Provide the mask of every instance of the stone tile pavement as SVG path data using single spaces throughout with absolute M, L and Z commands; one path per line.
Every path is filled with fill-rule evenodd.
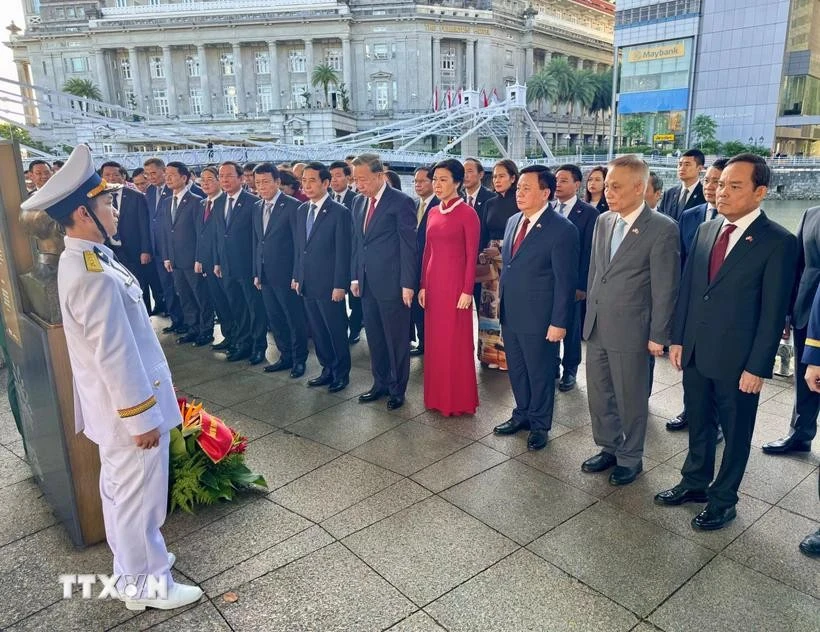
M 75 551 L 34 484 L 5 399 L 0 406 L 0 630 L 112 630 L 419 631 L 709 631 L 713 630 L 820 631 L 820 563 L 800 555 L 796 544 L 820 523 L 817 483 L 820 452 L 782 458 L 763 456 L 758 447 L 787 429 L 792 393 L 787 380 L 768 381 L 762 396 L 753 450 L 734 524 L 711 535 L 693 531 L 688 523 L 699 507 L 657 508 L 652 494 L 677 481 L 687 446 L 686 434 L 669 434 L 663 427 L 664 418 L 679 411 L 682 395 L 679 375 L 663 360 L 656 369 L 643 475 L 628 488 L 611 488 L 604 475 L 582 474 L 580 462 L 594 453 L 582 373 L 577 390 L 557 396 L 554 427 L 546 450 L 528 454 L 524 436 L 493 437 L 491 427 L 507 419 L 512 401 L 506 374 L 479 371 L 481 406 L 474 418 L 447 419 L 423 409 L 422 360 L 414 359 L 406 407 L 391 413 L 382 402 L 359 406 L 354 397 L 371 386 L 366 341 L 354 346 L 350 388 L 336 395 L 305 387 L 305 381 L 225 362 L 219 354 L 175 345 L 171 337 L 161 336 L 178 386 L 249 437 L 248 461 L 269 480 L 269 492 L 246 494 L 237 502 L 168 517 L 164 535 L 178 559 L 174 572 L 179 580 L 199 582 L 207 598 L 183 611 L 134 613 L 111 601 L 62 600 L 57 574 L 68 571 L 110 573 L 111 557 L 105 544 Z M 235 604 L 222 599 L 229 590 L 239 595 Z M 319 369 L 311 356 L 308 377 Z

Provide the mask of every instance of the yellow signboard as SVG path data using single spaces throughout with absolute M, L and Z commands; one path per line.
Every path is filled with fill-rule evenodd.
M 653 141 L 657 143 L 658 142 L 675 142 L 675 134 L 655 134 L 653 137 Z
M 649 47 L 633 49 L 628 51 L 628 61 L 632 63 L 680 57 L 684 56 L 685 52 L 685 46 L 684 42 L 680 41 L 679 42 Z

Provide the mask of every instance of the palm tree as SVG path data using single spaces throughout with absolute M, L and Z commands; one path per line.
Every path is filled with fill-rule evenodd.
M 67 79 L 63 85 L 62 91 L 78 97 L 97 101 L 101 101 L 103 97 L 101 91 L 90 79 L 75 78 Z M 90 103 L 77 102 L 81 111 L 88 111 Z
M 593 73 L 588 70 L 577 70 L 572 73 L 568 101 L 568 111 L 567 134 L 569 134 L 573 115 L 574 105 L 579 104 L 581 113 L 581 139 L 583 143 L 584 127 L 583 112 L 589 107 L 593 100 L 595 92 L 595 82 Z
M 325 102 L 329 107 L 329 85 L 332 84 L 335 86 L 339 84 L 339 79 L 335 70 L 329 65 L 325 63 L 319 65 L 314 68 L 311 79 L 311 83 L 313 87 L 321 86 L 323 90 L 325 98 Z
M 588 107 L 588 112 L 594 116 L 594 125 L 593 138 L 597 140 L 597 129 L 599 116 L 603 117 L 603 114 L 611 109 L 612 91 L 612 73 L 601 72 L 594 75 L 595 87 L 595 93 L 592 102 Z
M 572 95 L 572 87 L 574 71 L 565 57 L 553 57 L 543 71 L 555 83 L 556 89 L 555 101 L 559 104 L 571 103 Z
M 557 93 L 557 85 L 554 78 L 546 73 L 544 69 L 530 77 L 527 81 L 527 101 L 530 102 L 536 101 L 539 112 L 546 101 L 555 100 Z

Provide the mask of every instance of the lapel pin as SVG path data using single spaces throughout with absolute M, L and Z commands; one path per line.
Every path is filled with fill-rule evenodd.
M 747 243 L 752 243 L 753 241 L 753 237 L 750 235 L 745 238 L 745 241 L 749 242 Z
M 633 233 L 637 235 L 641 232 L 639 230 L 638 228 L 634 228 L 630 231 Z
M 538 225 L 537 223 L 535 227 L 539 229 L 543 228 L 542 227 L 540 223 Z

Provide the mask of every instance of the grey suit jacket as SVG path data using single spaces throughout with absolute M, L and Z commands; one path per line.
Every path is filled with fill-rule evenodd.
M 806 210 L 801 220 L 797 235 L 798 241 L 798 260 L 796 268 L 796 276 L 790 312 L 792 326 L 804 330 L 808 325 L 813 299 L 820 283 L 820 207 L 814 207 Z
M 599 216 L 595 225 L 588 281 L 587 310 L 584 326 L 584 339 L 588 340 L 595 329 L 597 343 L 608 351 L 627 352 L 646 352 L 649 340 L 664 345 L 670 344 L 673 318 L 680 276 L 680 250 L 678 228 L 674 221 L 644 205 L 643 210 L 625 236 L 614 257 L 610 260 L 611 240 L 618 214 L 610 211 Z

